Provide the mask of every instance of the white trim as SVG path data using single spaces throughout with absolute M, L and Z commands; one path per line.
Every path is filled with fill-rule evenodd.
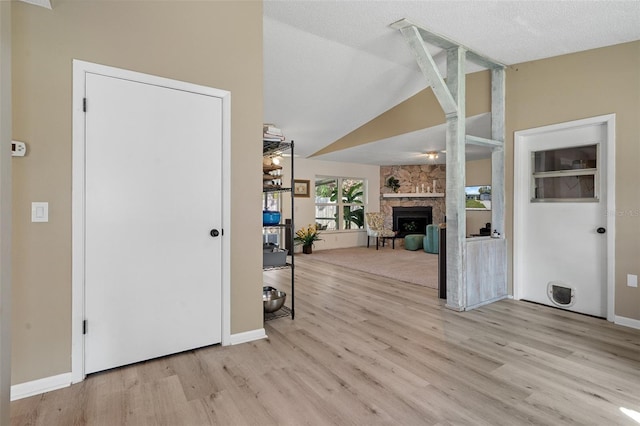
M 245 332 L 239 333 L 234 334 L 230 336 L 230 342 L 229 344 L 233 345 L 245 343 L 253 341 L 267 338 L 267 336 L 264 328 L 260 328 L 262 329 L 257 329 Z
M 73 383 L 72 376 L 70 372 L 31 381 L 11 386 L 11 401 L 20 399 L 67 387 Z
M 231 203 L 232 205 L 231 192 L 232 185 L 231 178 L 231 96 L 230 92 L 224 92 L 221 97 L 222 101 L 222 127 L 223 131 L 222 138 L 222 243 L 222 339 L 221 344 L 224 346 L 231 344 L 231 241 L 232 237 L 231 228 Z
M 83 99 L 85 95 L 85 77 L 87 73 L 92 73 L 176 89 L 220 98 L 222 102 L 222 156 L 222 200 L 223 204 L 222 219 L 223 238 L 222 245 L 222 324 L 221 345 L 232 345 L 230 328 L 231 318 L 230 278 L 231 204 L 231 173 L 230 169 L 231 149 L 231 93 L 227 91 L 151 75 L 136 72 L 73 59 L 72 129 L 72 288 L 72 345 L 71 356 L 72 370 L 70 374 L 72 384 L 84 380 L 84 338 L 82 332 L 82 322 L 85 318 L 84 297 L 84 199 L 85 153 L 84 149 L 85 123 L 83 108 Z
M 615 230 L 616 216 L 615 212 L 616 204 L 615 196 L 616 192 L 615 178 L 616 174 L 615 154 L 616 140 L 615 134 L 616 124 L 616 114 L 610 114 L 600 117 L 607 126 L 607 185 L 606 189 L 607 193 L 607 255 L 608 259 L 607 266 L 607 320 L 611 322 L 615 321 L 615 242 L 616 228 Z
M 84 210 L 85 200 L 84 173 L 85 151 L 84 145 L 85 125 L 83 110 L 83 100 L 85 93 L 85 77 L 87 66 L 84 62 L 73 60 L 72 97 L 72 325 L 71 375 L 73 384 L 84 380 L 84 340 L 82 332 L 82 322 L 85 318 L 84 305 Z
M 514 132 L 514 218 L 513 232 L 514 238 L 513 261 L 513 297 L 518 301 L 521 297 L 521 289 L 523 264 L 526 260 L 522 254 L 524 250 L 524 244 L 521 232 L 524 226 L 523 217 L 521 210 L 529 198 L 529 192 L 521 189 L 529 187 L 529 176 L 525 176 L 521 171 L 526 169 L 525 161 L 530 161 L 530 156 L 523 155 L 522 148 L 525 138 L 533 135 L 551 132 L 569 128 L 591 125 L 603 124 L 607 126 L 606 156 L 607 160 L 607 183 L 606 192 L 607 204 L 606 208 L 607 214 L 607 312 L 606 316 L 608 321 L 615 322 L 615 297 L 615 157 L 615 147 L 616 143 L 615 134 L 615 113 L 594 117 L 518 131 Z
M 637 329 L 640 329 L 640 320 L 633 319 L 620 316 L 615 316 L 614 319 L 614 324 L 624 326 Z

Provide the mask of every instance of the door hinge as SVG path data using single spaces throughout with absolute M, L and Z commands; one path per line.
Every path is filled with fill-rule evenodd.
M 87 110 L 87 98 L 83 98 L 83 112 L 86 112 Z
M 83 320 L 82 330 L 83 330 L 82 334 L 85 335 L 87 334 L 88 329 L 88 325 L 87 320 Z

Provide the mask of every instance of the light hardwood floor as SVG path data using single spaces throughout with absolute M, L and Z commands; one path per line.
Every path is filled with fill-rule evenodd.
M 640 411 L 640 331 L 613 325 L 605 321 L 528 303 L 506 300 L 463 314 L 444 309 L 434 290 L 314 261 L 313 255 L 297 257 L 296 320 L 284 318 L 265 323 L 269 339 L 230 347 L 208 347 L 92 375 L 83 382 L 72 387 L 11 403 L 12 425 L 304 425 L 510 425 L 531 424 L 554 425 L 638 425 L 619 408 Z M 265 273 L 266 284 L 286 289 L 287 271 Z

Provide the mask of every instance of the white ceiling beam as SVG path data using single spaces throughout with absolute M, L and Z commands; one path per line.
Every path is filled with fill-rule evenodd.
M 449 90 L 425 44 L 425 42 L 416 27 L 412 25 L 400 28 L 401 33 L 409 45 L 415 56 L 418 64 L 440 104 L 446 116 L 458 114 L 458 106 Z
M 390 25 L 391 28 L 401 30 L 405 28 L 413 27 L 417 28 L 423 40 L 427 43 L 441 48 L 446 50 L 459 46 L 465 49 L 467 53 L 466 59 L 472 62 L 488 69 L 497 68 L 503 68 L 506 66 L 498 61 L 492 59 L 452 40 L 428 30 L 406 19 L 402 19 L 395 22 Z

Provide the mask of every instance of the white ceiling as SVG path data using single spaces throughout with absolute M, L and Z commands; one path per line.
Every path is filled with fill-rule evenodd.
M 410 50 L 397 30 L 389 29 L 389 24 L 403 18 L 457 42 L 481 54 L 508 65 L 626 42 L 640 39 L 640 1 L 430 1 L 424 1 L 264 0 L 264 120 L 282 127 L 288 139 L 296 140 L 296 154 L 306 157 L 332 143 L 426 87 L 425 81 Z M 418 153 L 444 149 L 444 129 L 440 126 L 317 157 L 318 159 L 373 164 L 414 164 Z M 478 132 L 486 131 L 488 118 L 480 116 L 470 119 L 469 125 L 478 127 Z M 444 57 L 434 48 L 431 52 L 443 71 Z M 479 70 L 468 65 L 468 72 Z

